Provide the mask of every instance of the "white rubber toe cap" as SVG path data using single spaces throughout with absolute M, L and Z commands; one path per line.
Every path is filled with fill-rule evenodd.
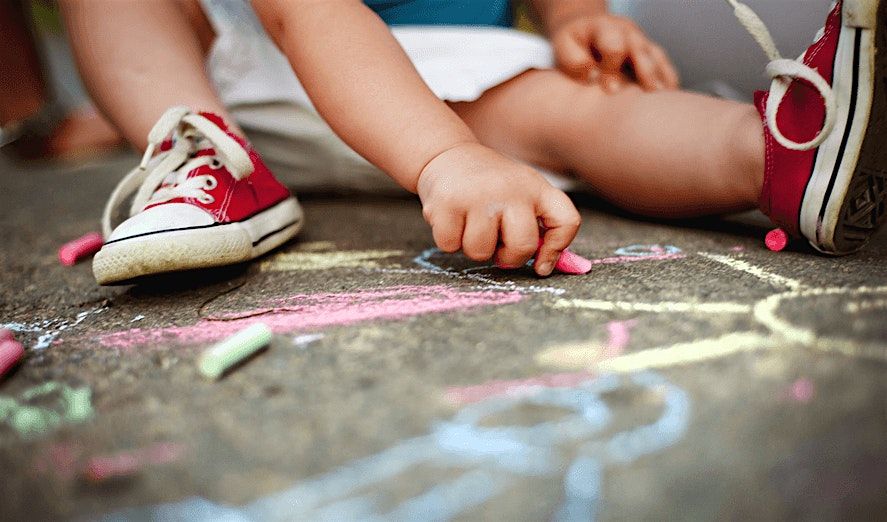
M 211 214 L 196 206 L 185 203 L 169 203 L 156 206 L 143 211 L 131 217 L 116 227 L 106 242 L 118 241 L 122 239 L 167 231 L 208 226 L 215 224 L 215 220 Z

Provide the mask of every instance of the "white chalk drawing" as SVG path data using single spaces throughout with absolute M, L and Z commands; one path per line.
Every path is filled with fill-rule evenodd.
M 579 386 L 567 388 L 540 388 L 519 396 L 497 396 L 463 407 L 450 420 L 436 423 L 426 435 L 404 440 L 371 456 L 356 460 L 325 474 L 298 482 L 293 487 L 242 506 L 227 505 L 194 496 L 179 502 L 129 510 L 107 516 L 104 520 L 227 520 L 252 521 L 299 520 L 447 520 L 461 516 L 501 494 L 521 479 L 561 480 L 563 497 L 553 519 L 563 521 L 592 521 L 600 508 L 601 494 L 607 468 L 627 465 L 645 456 L 655 454 L 677 443 L 687 430 L 692 408 L 687 393 L 654 372 L 640 372 L 624 378 L 613 375 L 590 379 Z M 615 432 L 611 429 L 621 413 L 605 397 L 616 390 L 655 397 L 661 408 L 652 422 Z M 438 472 L 438 483 L 408 499 L 393 503 L 388 485 L 419 467 L 457 473 L 454 479 Z M 567 410 L 562 418 L 529 426 L 490 426 L 491 420 L 527 405 Z
M 0 328 L 5 328 L 17 332 L 34 333 L 38 334 L 38 338 L 31 347 L 34 350 L 41 350 L 50 346 L 62 332 L 76 327 L 82 323 L 91 315 L 99 314 L 108 309 L 104 305 L 96 308 L 78 313 L 73 319 L 69 318 L 56 318 L 37 321 L 26 323 L 13 322 L 5 323 L 0 323 Z

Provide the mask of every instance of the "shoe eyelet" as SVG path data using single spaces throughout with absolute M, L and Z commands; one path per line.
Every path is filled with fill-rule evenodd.
M 218 186 L 218 182 L 216 178 L 212 176 L 205 176 L 204 181 L 204 190 L 213 190 Z
M 210 204 L 214 202 L 215 198 L 210 195 L 206 194 L 203 195 L 197 198 L 199 202 L 203 203 L 204 204 Z
M 210 166 L 213 170 L 217 170 L 221 168 L 222 164 L 219 160 L 214 158 L 211 163 Z

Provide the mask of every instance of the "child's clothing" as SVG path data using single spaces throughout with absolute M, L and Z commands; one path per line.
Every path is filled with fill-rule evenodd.
M 389 25 L 466 25 L 511 27 L 513 23 L 511 0 L 363 0 L 372 9 Z

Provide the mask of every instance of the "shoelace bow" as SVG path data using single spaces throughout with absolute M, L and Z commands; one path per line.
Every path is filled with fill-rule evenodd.
M 224 166 L 236 180 L 248 178 L 255 169 L 248 154 L 240 144 L 207 118 L 184 107 L 175 107 L 166 111 L 149 133 L 148 146 L 139 166 L 124 177 L 114 189 L 103 211 L 102 226 L 104 237 L 108 238 L 112 232 L 111 221 L 117 210 L 127 198 L 134 194 L 129 210 L 129 216 L 135 215 L 147 206 L 178 198 L 194 198 L 206 204 L 213 202 L 212 196 L 204 191 L 214 189 L 218 183 L 214 175 L 208 174 L 188 178 L 189 173 L 200 167 L 207 166 L 217 170 Z M 155 149 L 172 135 L 174 145 L 168 150 L 154 156 Z M 214 149 L 213 154 L 194 157 L 197 150 Z
M 835 96 L 828 82 L 815 70 L 802 62 L 803 56 L 796 60 L 783 58 L 765 24 L 751 8 L 737 0 L 725 0 L 733 7 L 735 16 L 756 41 L 770 60 L 766 70 L 772 81 L 765 109 L 766 123 L 776 141 L 785 148 L 792 150 L 803 151 L 815 148 L 823 143 L 834 127 L 836 118 L 836 103 Z M 799 143 L 785 137 L 778 128 L 777 115 L 779 107 L 791 84 L 794 80 L 805 80 L 817 89 L 825 104 L 825 119 L 822 129 L 811 141 Z M 815 39 L 818 40 L 824 35 L 820 32 Z

